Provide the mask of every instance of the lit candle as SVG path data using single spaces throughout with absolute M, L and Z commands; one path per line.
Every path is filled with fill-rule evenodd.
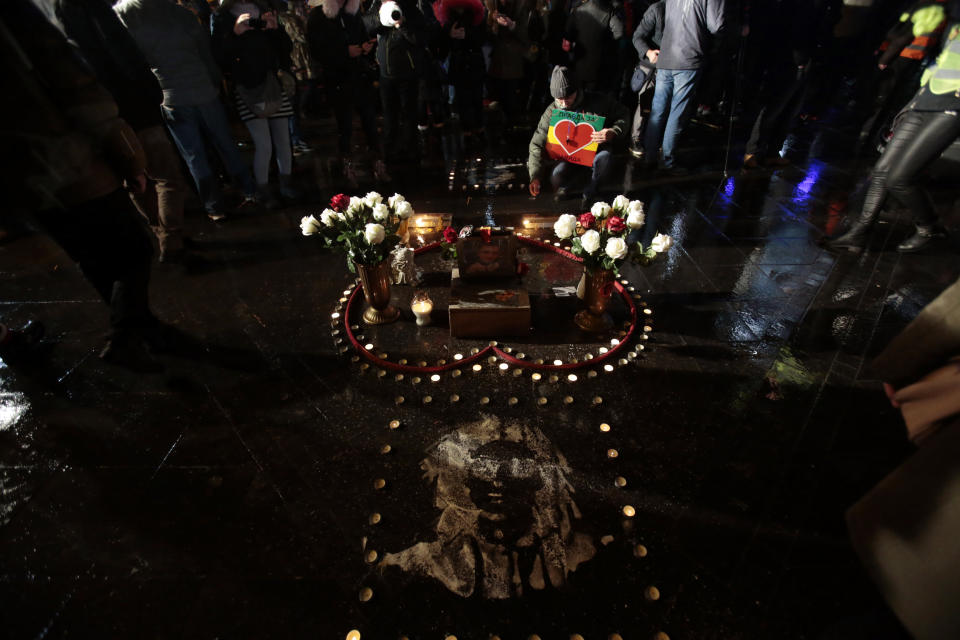
M 419 293 L 414 296 L 411 308 L 416 317 L 416 322 L 418 326 L 422 326 L 430 324 L 431 320 L 431 314 L 433 307 L 433 301 L 424 293 Z

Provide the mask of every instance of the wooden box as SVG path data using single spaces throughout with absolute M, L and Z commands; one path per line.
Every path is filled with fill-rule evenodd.
M 526 336 L 530 333 L 531 315 L 529 295 L 518 278 L 514 278 L 492 282 L 464 282 L 459 275 L 459 269 L 454 269 L 452 275 L 449 309 L 449 321 L 451 337 L 477 337 Z

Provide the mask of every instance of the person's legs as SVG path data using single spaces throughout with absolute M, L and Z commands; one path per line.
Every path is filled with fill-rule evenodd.
M 923 125 L 913 136 L 910 143 L 890 165 L 886 180 L 888 194 L 911 211 L 917 229 L 914 235 L 896 248 L 901 252 L 917 251 L 927 245 L 933 238 L 944 234 L 943 229 L 937 227 L 937 215 L 929 196 L 919 185 L 918 176 L 950 146 L 960 133 L 960 116 L 943 112 L 924 113 Z
M 289 128 L 285 121 L 285 118 L 272 118 L 268 120 L 269 130 L 278 169 L 279 176 L 290 176 L 292 172 L 292 151 L 291 142 L 289 134 Z
M 167 127 L 195 182 L 201 201 L 208 212 L 214 211 L 220 206 L 220 197 L 219 186 L 210 166 L 203 137 L 204 119 L 199 107 L 187 106 L 185 107 L 163 107 L 162 110 Z
M 858 218 L 847 232 L 828 242 L 833 248 L 856 248 L 862 245 L 869 230 L 877 219 L 888 191 L 903 205 L 909 207 L 915 216 L 918 226 L 931 226 L 936 218 L 932 206 L 915 181 L 917 174 L 940 155 L 952 141 L 960 127 L 960 118 L 946 113 L 909 111 L 898 124 L 893 137 L 874 167 L 861 211 Z
M 254 156 L 253 167 L 254 177 L 258 190 L 262 189 L 269 182 L 269 167 L 272 154 L 271 133 L 267 118 L 255 118 L 244 122 L 251 136 L 254 146 Z
M 414 159 L 419 158 L 419 149 L 417 143 L 417 104 L 419 89 L 419 81 L 414 78 L 404 80 L 400 83 L 399 94 L 401 126 L 400 133 L 400 147 L 403 159 Z
M 657 163 L 667 117 L 670 107 L 674 83 L 674 70 L 659 70 L 649 117 L 644 138 L 644 146 L 647 156 L 647 161 L 652 164 Z
M 596 153 L 592 167 L 590 182 L 584 190 L 584 196 L 588 201 L 593 202 L 599 197 L 603 185 L 609 182 L 612 177 L 616 164 L 614 155 L 610 151 L 604 150 Z
M 293 186 L 292 171 L 292 150 L 286 118 L 270 118 L 268 122 L 269 129 L 278 168 L 278 177 L 281 195 L 290 200 L 297 200 L 300 196 L 300 192 Z
M 155 321 L 148 307 L 148 286 L 153 250 L 151 241 L 125 191 L 120 188 L 110 194 L 73 207 L 67 210 L 39 213 L 37 218 L 48 234 L 59 243 L 110 307 L 111 313 L 111 325 L 115 334 L 148 326 Z
M 550 174 L 550 181 L 553 188 L 558 194 L 562 196 L 579 187 L 587 179 L 589 168 L 564 161 L 559 161 Z
M 161 260 L 170 253 L 182 249 L 183 244 L 182 233 L 184 213 L 185 182 L 181 173 L 178 157 L 167 137 L 166 132 L 160 125 L 137 131 L 137 136 L 145 152 L 147 160 L 147 176 L 156 183 L 148 187 L 144 194 L 130 194 L 140 212 L 151 226 L 159 242 Z
M 694 98 L 698 75 L 698 70 L 675 70 L 670 73 L 673 75 L 670 109 L 663 135 L 663 147 L 664 165 L 668 168 L 672 168 L 676 165 L 675 146 L 695 106 Z
M 389 78 L 380 77 L 380 92 L 384 125 L 384 140 L 387 156 L 391 160 L 395 158 L 398 152 L 398 141 L 400 121 L 400 105 L 401 101 L 399 83 Z
M 251 177 L 250 170 L 238 151 L 230 127 L 225 110 L 219 100 L 215 100 L 197 107 L 202 117 L 203 127 L 220 155 L 224 165 L 234 183 L 242 189 L 245 196 L 252 197 L 255 192 L 254 183 Z

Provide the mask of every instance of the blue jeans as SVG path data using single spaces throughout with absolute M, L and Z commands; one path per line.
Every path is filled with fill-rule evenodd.
M 218 99 L 199 105 L 163 107 L 162 111 L 168 128 L 183 157 L 196 184 L 199 195 L 207 211 L 214 211 L 222 207 L 220 187 L 216 174 L 211 167 L 207 153 L 206 140 L 214 146 L 221 157 L 224 167 L 236 186 L 240 187 L 246 196 L 254 196 L 255 189 L 249 169 L 237 150 L 224 109 Z
M 554 190 L 563 187 L 567 188 L 586 178 L 589 171 L 589 181 L 583 191 L 585 197 L 589 200 L 596 198 L 600 191 L 600 186 L 612 176 L 615 166 L 613 154 L 609 150 L 597 151 L 591 169 L 582 165 L 562 161 L 557 164 L 552 171 L 550 179 Z
M 657 69 L 657 77 L 649 121 L 647 124 L 644 147 L 649 157 L 655 159 L 657 150 L 662 146 L 665 167 L 672 168 L 676 164 L 675 151 L 676 140 L 682 132 L 691 114 L 699 70 L 681 70 Z

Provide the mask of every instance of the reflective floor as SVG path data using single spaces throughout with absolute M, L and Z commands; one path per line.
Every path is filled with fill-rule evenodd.
M 187 223 L 203 261 L 186 270 L 157 265 L 151 288 L 158 316 L 182 332 L 181 347 L 159 375 L 135 375 L 98 360 L 107 310 L 58 247 L 25 227 L 0 244 L 0 319 L 15 326 L 36 317 L 49 326 L 41 357 L 25 366 L 0 365 L 0 634 L 14 638 L 114 637 L 209 638 L 711 639 L 898 638 L 902 633 L 861 569 L 845 537 L 843 511 L 912 451 L 870 368 L 869 361 L 928 302 L 960 275 L 957 247 L 946 242 L 920 255 L 899 255 L 893 247 L 911 231 L 908 211 L 887 210 L 863 254 L 828 252 L 817 243 L 856 205 L 867 167 L 843 156 L 848 140 L 825 125 L 809 124 L 797 131 L 798 162 L 777 172 L 723 173 L 723 140 L 699 126 L 697 155 L 713 159 L 687 178 L 663 180 L 628 165 L 624 188 L 647 203 L 647 231 L 671 234 L 677 243 L 665 259 L 647 268 L 625 267 L 623 285 L 641 313 L 621 357 L 590 363 L 624 337 L 630 317 L 625 302 L 613 309 L 617 324 L 608 336 L 584 335 L 571 323 L 577 304 L 554 289 L 577 285 L 578 265 L 528 247 L 534 333 L 496 342 L 529 362 L 577 364 L 579 368 L 537 372 L 494 357 L 431 377 L 376 366 L 342 338 L 350 325 L 391 362 L 446 364 L 489 346 L 489 339 L 450 339 L 443 321 L 418 329 L 407 307 L 397 324 L 369 330 L 355 318 L 331 318 L 354 283 L 341 255 L 329 254 L 299 232 L 299 219 L 318 205 L 247 214 L 221 226 L 193 216 Z M 457 164 L 443 161 L 441 140 L 432 141 L 422 168 L 394 167 L 396 186 L 421 213 L 453 214 L 455 225 L 492 223 L 548 238 L 533 216 L 577 211 L 577 202 L 525 195 L 525 133 Z M 297 160 L 302 180 L 325 198 L 337 191 L 322 148 Z M 960 218 L 948 180 L 931 186 L 947 226 L 958 231 Z M 443 271 L 435 255 L 417 259 L 427 274 Z M 410 287 L 396 287 L 395 301 L 409 300 Z

